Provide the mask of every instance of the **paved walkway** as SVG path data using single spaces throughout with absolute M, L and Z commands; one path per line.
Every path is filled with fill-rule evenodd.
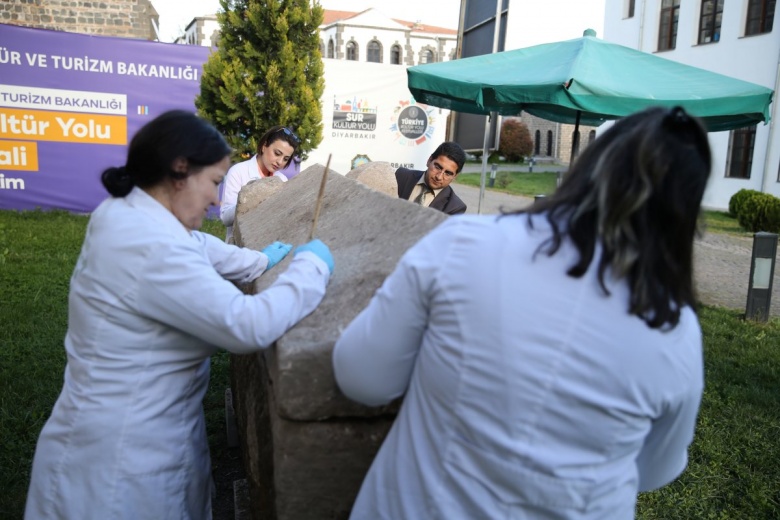
M 746 305 L 753 238 L 712 233 L 710 234 L 706 234 L 695 242 L 695 273 L 698 295 L 703 303 L 738 310 L 744 313 Z M 533 198 L 517 196 L 486 190 L 481 209 L 481 214 L 498 214 L 501 208 L 508 210 L 521 208 L 531 203 Z M 467 205 L 469 214 L 477 214 L 479 199 L 479 188 L 461 185 L 453 185 L 456 192 Z M 780 316 L 780 254 L 776 261 L 770 310 L 771 316 Z

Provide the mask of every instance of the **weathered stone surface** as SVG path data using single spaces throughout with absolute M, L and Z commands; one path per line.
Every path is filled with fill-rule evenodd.
M 389 162 L 378 161 L 364 164 L 352 170 L 346 174 L 346 177 L 357 181 L 375 190 L 392 197 L 398 197 L 398 190 L 397 181 L 395 175 L 396 168 L 392 167 Z
M 443 213 L 379 193 L 337 173 L 329 172 L 316 235 L 330 247 L 335 261 L 335 271 L 323 301 L 314 312 L 285 334 L 268 354 L 270 376 L 277 399 L 278 413 L 290 420 L 320 420 L 334 417 L 375 416 L 387 410 L 365 407 L 348 400 L 337 389 L 331 367 L 331 351 L 341 331 L 366 305 L 405 251 L 431 229 L 448 217 Z M 241 240 L 236 243 L 258 250 L 277 239 L 298 245 L 307 242 L 323 168 L 318 165 L 308 168 L 285 184 L 284 188 L 258 206 L 237 217 Z M 291 260 L 292 255 L 254 282 L 254 292 L 261 291 L 273 282 Z
M 277 177 L 266 177 L 257 179 L 251 181 L 242 187 L 238 194 L 236 210 L 236 220 L 240 216 L 255 208 L 278 191 L 283 188 L 285 182 Z M 234 225 L 234 237 L 235 243 L 240 243 L 240 231 L 239 227 Z
M 381 408 L 369 408 L 350 401 L 339 392 L 333 376 L 330 354 L 341 330 L 364 308 L 405 251 L 427 232 L 448 217 L 444 214 L 379 192 L 335 172 L 329 173 L 315 236 L 330 246 L 336 268 L 321 306 L 278 340 L 274 347 L 261 354 L 231 357 L 233 398 L 248 483 L 253 520 L 293 520 L 346 519 L 364 476 L 393 421 L 398 402 Z M 319 165 L 308 168 L 258 204 L 240 196 L 235 227 L 238 244 L 258 250 L 277 239 L 298 245 L 308 241 L 324 167 Z M 244 290 L 252 294 L 264 290 L 283 272 L 291 260 L 291 255 Z
M 236 392 L 234 399 L 238 423 L 244 442 L 242 452 L 247 477 L 251 519 L 256 520 L 301 520 L 346 519 L 365 475 L 393 421 L 392 415 L 369 420 L 345 418 L 327 421 L 291 421 L 278 416 L 273 386 L 269 384 L 266 358 L 258 355 L 232 355 L 231 360 L 232 384 Z
M 239 215 L 246 213 L 270 197 L 283 187 L 285 182 L 278 177 L 263 177 L 251 181 L 242 187 L 238 194 L 237 203 L 236 214 Z

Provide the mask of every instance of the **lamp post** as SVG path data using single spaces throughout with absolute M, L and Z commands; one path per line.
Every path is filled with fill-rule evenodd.
M 775 262 L 777 251 L 778 235 L 774 233 L 758 232 L 754 236 L 748 292 L 746 307 L 746 318 L 754 320 L 767 321 L 769 314 Z

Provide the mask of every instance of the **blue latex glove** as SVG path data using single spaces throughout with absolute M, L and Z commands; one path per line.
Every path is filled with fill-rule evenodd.
M 270 269 L 284 258 L 289 253 L 292 248 L 292 244 L 286 244 L 277 240 L 260 251 L 268 257 L 268 264 L 266 269 Z
M 305 251 L 312 252 L 325 262 L 328 267 L 331 274 L 334 272 L 334 259 L 328 247 L 319 239 L 315 239 L 307 243 L 299 246 L 295 250 L 295 254 Z

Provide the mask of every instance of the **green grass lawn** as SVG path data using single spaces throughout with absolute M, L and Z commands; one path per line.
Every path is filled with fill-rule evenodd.
M 690 453 L 690 466 L 677 481 L 661 490 L 640 495 L 637 516 L 641 519 L 780 519 L 780 388 L 780 320 L 772 319 L 767 325 L 743 321 L 738 311 L 704 308 L 700 315 L 705 338 L 706 387 L 696 437 Z M 0 410 L 0 518 L 21 519 L 36 439 L 61 389 L 65 359 L 63 341 L 67 325 L 68 282 L 83 239 L 88 217 L 59 212 L 24 212 L 0 211 Z M 211 385 L 205 401 L 208 433 L 214 459 L 224 448 L 224 390 L 229 386 L 229 356 L 224 352 L 212 357 Z M 219 221 L 208 221 L 203 229 L 221 237 L 225 233 Z
M 526 171 L 516 171 L 508 172 L 500 171 L 497 174 L 493 188 L 487 188 L 515 195 L 520 195 L 532 197 L 536 195 L 549 195 L 555 191 L 557 184 L 557 179 L 558 173 L 554 172 L 539 172 L 529 173 Z M 479 187 L 481 180 L 481 173 L 462 173 L 457 176 L 455 183 L 471 186 Z M 502 177 L 506 177 L 509 179 L 505 185 L 502 181 Z M 486 188 L 488 183 L 489 179 L 486 179 Z

